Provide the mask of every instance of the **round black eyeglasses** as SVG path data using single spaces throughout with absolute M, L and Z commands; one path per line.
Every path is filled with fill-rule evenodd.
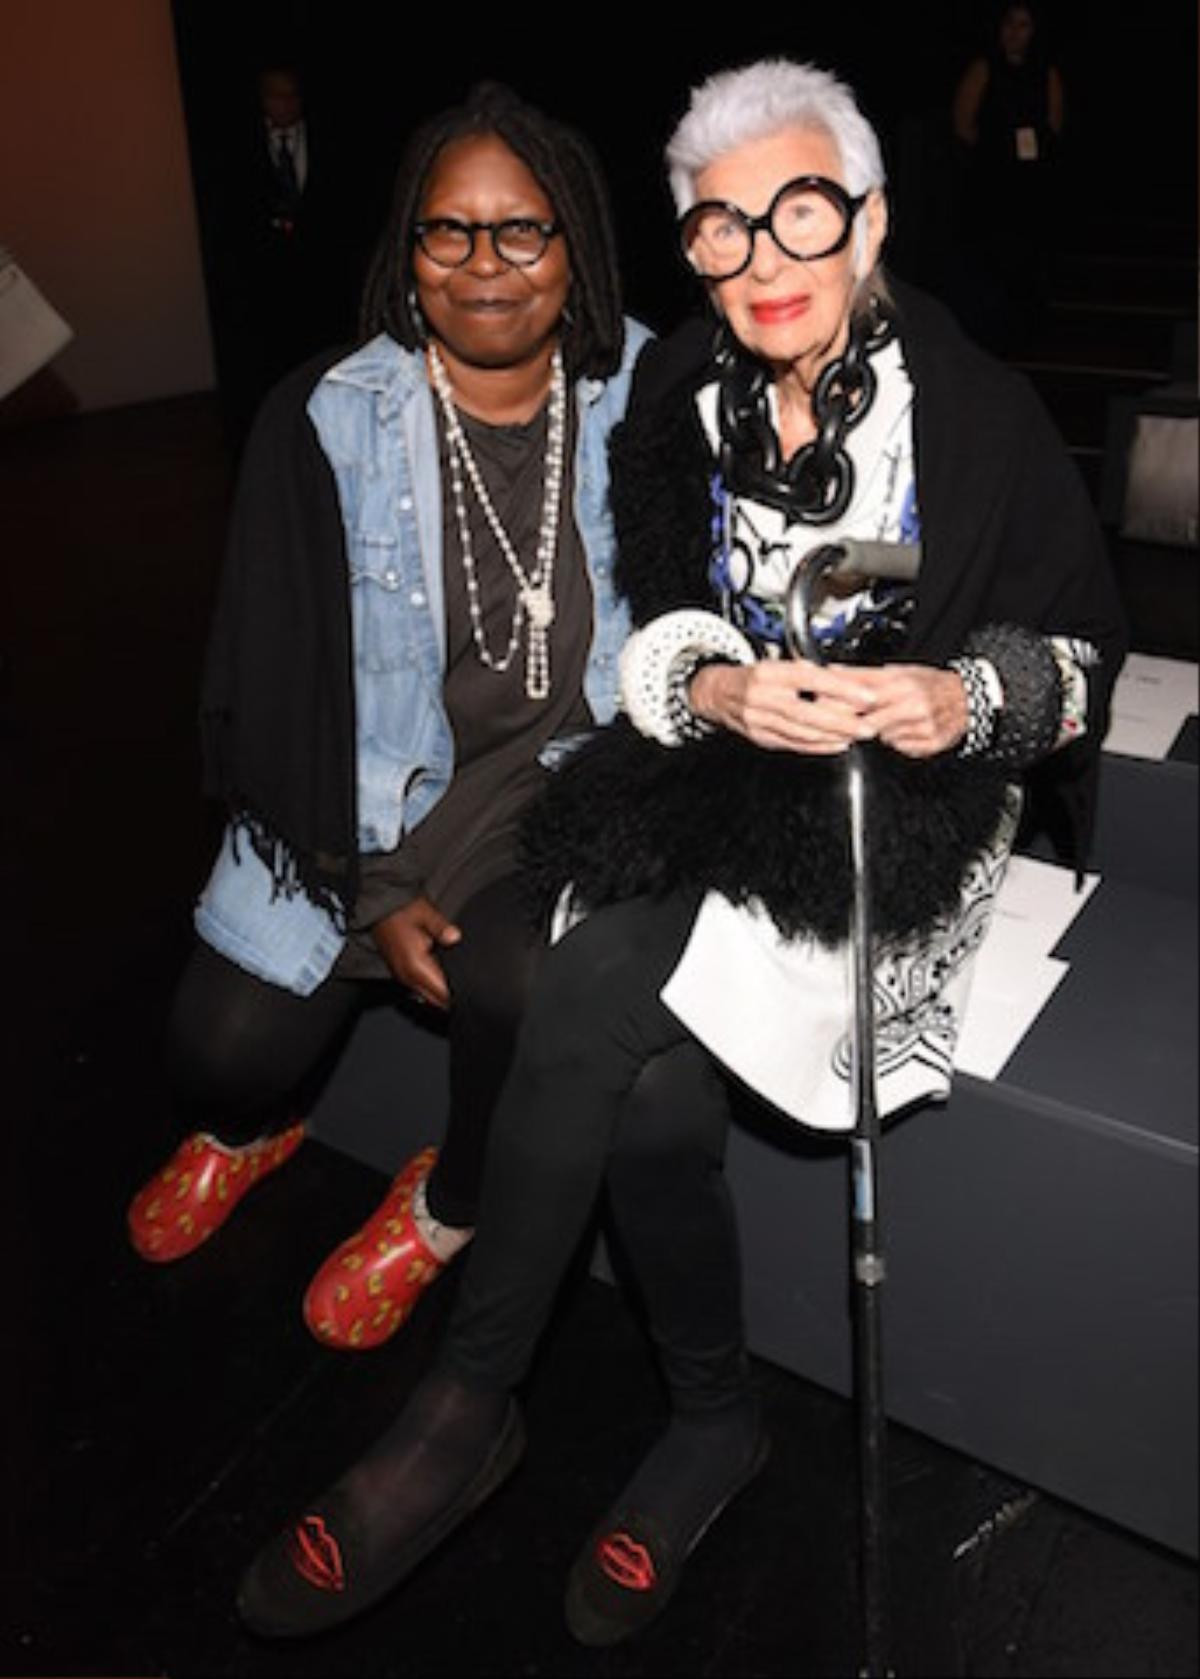
M 766 231 L 783 254 L 799 260 L 812 261 L 835 254 L 847 245 L 853 223 L 868 194 L 850 195 L 841 184 L 823 176 L 807 175 L 788 181 L 778 190 L 764 214 L 754 218 L 733 203 L 706 199 L 691 207 L 679 220 L 679 234 L 686 259 L 697 274 L 706 279 L 726 281 L 742 273 L 752 261 L 757 233 Z
M 434 264 L 448 268 L 462 267 L 475 253 L 477 234 L 487 232 L 495 257 L 507 264 L 518 267 L 528 267 L 537 263 L 544 255 L 551 239 L 561 231 L 556 223 L 529 218 L 510 218 L 496 222 L 468 222 L 453 218 L 435 218 L 416 222 L 413 236 L 423 252 Z

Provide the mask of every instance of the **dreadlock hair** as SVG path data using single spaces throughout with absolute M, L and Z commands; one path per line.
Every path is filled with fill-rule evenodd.
M 572 277 L 571 297 L 564 315 L 562 345 L 565 367 L 571 376 L 607 377 L 619 368 L 624 332 L 615 232 L 606 183 L 595 152 L 582 134 L 534 108 L 503 84 L 488 81 L 474 86 L 463 103 L 427 121 L 410 139 L 398 170 L 389 216 L 365 279 L 359 324 L 364 339 L 386 331 L 404 348 L 415 351 L 425 341 L 424 325 L 415 306 L 412 279 L 413 232 L 428 175 L 439 152 L 450 141 L 473 135 L 496 135 L 527 165 L 549 197 L 567 243 Z

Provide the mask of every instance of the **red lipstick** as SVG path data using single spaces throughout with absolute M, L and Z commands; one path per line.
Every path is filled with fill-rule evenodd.
M 808 312 L 811 302 L 807 294 L 774 300 L 763 300 L 750 305 L 750 311 L 757 324 L 764 325 L 773 325 L 786 323 L 800 318 Z

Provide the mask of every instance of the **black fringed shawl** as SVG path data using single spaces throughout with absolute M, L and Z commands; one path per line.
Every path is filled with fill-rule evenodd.
M 1100 531 L 1082 482 L 1040 402 L 1024 379 L 974 349 L 940 304 L 896 283 L 900 338 L 915 393 L 915 445 L 922 541 L 918 602 L 901 660 L 939 665 L 960 652 L 971 629 L 1009 622 L 1089 640 L 1104 654 L 1091 685 L 1089 736 L 1032 771 L 1038 819 L 1064 855 L 1080 866 L 1090 837 L 1098 760 L 1111 689 L 1124 649 L 1123 621 Z M 845 937 L 850 891 L 846 809 L 840 761 L 764 751 L 727 732 L 676 747 L 660 747 L 620 719 L 597 734 L 561 769 L 525 824 L 524 857 L 535 899 L 543 911 L 568 881 L 589 906 L 685 884 L 715 888 L 736 903 L 759 897 L 785 934 L 808 932 L 827 944 Z M 710 376 L 711 327 L 698 321 L 643 353 L 627 418 L 612 436 L 613 502 L 619 542 L 618 583 L 638 625 L 679 607 L 716 608 L 709 583 L 712 457 L 696 413 L 694 393 Z M 963 870 L 996 830 L 1005 780 L 994 768 L 948 755 L 918 762 L 873 745 L 866 754 L 872 805 L 870 863 L 875 921 L 881 937 L 920 933 L 955 906 Z
M 280 892 L 303 891 L 342 923 L 354 904 L 358 879 L 354 688 L 347 558 L 336 484 L 305 407 L 321 373 L 345 352 L 326 355 L 289 376 L 267 398 L 252 430 L 242 464 L 205 666 L 200 717 L 205 791 L 225 804 L 236 832 L 245 837 L 269 868 Z

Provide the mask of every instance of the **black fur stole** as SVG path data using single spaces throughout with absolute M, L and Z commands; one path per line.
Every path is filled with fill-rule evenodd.
M 737 905 L 759 897 L 785 937 L 811 935 L 828 947 L 848 937 L 852 883 L 845 760 L 763 750 L 727 730 L 671 749 L 642 736 L 622 717 L 592 737 L 562 765 L 525 818 L 522 836 L 523 861 L 539 913 L 546 914 L 569 882 L 589 909 L 640 895 L 661 896 L 680 886 L 713 889 Z M 884 939 L 920 934 L 957 907 L 964 870 L 997 831 L 1005 793 L 1005 779 L 996 769 L 949 756 L 912 760 L 872 742 L 863 748 L 867 791 L 868 870 L 875 930 Z

